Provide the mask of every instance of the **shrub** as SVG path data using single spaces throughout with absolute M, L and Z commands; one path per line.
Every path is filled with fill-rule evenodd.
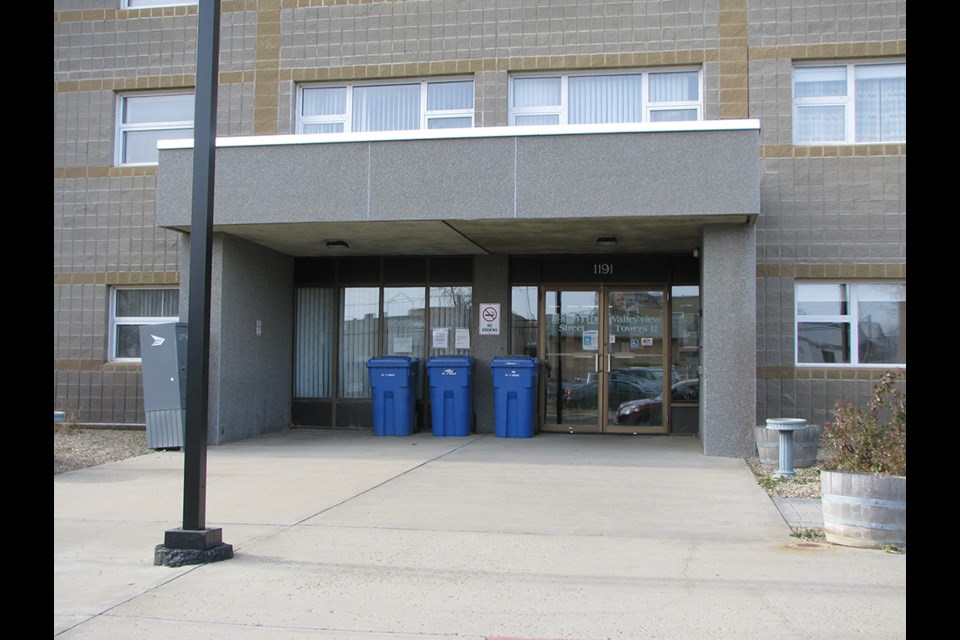
M 889 475 L 906 476 L 906 395 L 897 388 L 897 383 L 905 378 L 903 370 L 889 370 L 874 387 L 873 396 L 865 409 L 858 409 L 848 401 L 837 401 L 834 410 L 835 420 L 825 423 L 820 442 L 827 454 L 822 468 L 833 471 L 868 472 Z

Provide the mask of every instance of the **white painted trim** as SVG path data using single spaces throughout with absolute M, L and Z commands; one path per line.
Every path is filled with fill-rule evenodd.
M 216 144 L 218 148 L 237 147 L 277 146 L 309 144 L 350 143 L 365 142 L 512 137 L 579 135 L 590 134 L 654 133 L 677 132 L 734 131 L 754 130 L 759 132 L 761 128 L 759 119 L 732 119 L 724 120 L 646 123 L 569 125 L 476 127 L 472 128 L 323 134 L 293 134 L 258 136 L 217 137 Z M 169 139 L 158 141 L 158 149 L 193 149 L 193 139 Z

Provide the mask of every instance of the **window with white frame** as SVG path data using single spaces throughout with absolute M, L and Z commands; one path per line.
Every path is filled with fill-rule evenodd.
M 193 92 L 150 92 L 142 93 L 122 94 L 118 96 L 115 162 L 120 165 L 157 164 L 159 156 L 157 141 L 164 139 L 193 138 L 195 96 Z
M 839 65 L 807 65 L 795 67 L 793 71 L 793 135 L 795 144 L 840 144 L 906 142 L 906 66 L 904 62 L 884 63 L 851 63 Z
M 367 83 L 301 85 L 298 89 L 296 132 L 301 133 L 326 133 L 406 130 L 473 127 L 474 117 L 474 84 L 472 79 L 450 78 L 446 79 L 416 80 Z
M 700 72 L 696 69 L 678 69 L 620 72 L 551 74 L 525 74 L 511 77 L 509 87 L 510 125 L 545 125 L 685 121 L 702 119 L 702 96 Z
M 140 325 L 179 322 L 179 290 L 175 288 L 118 288 L 111 289 L 110 310 L 109 361 L 140 361 Z
M 902 282 L 809 282 L 796 284 L 796 361 L 797 365 L 892 366 L 906 366 L 906 284 Z

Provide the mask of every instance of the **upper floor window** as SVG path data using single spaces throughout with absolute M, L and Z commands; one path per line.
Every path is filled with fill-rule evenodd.
M 868 63 L 795 67 L 793 74 L 793 128 L 795 144 L 837 144 L 906 142 L 906 64 L 902 63 Z
M 118 99 L 115 163 L 119 165 L 146 164 L 154 164 L 158 162 L 157 141 L 162 139 L 193 138 L 194 106 L 194 92 L 163 93 L 151 92 L 149 93 L 127 94 L 120 95 Z
M 199 0 L 122 0 L 122 8 L 126 9 L 147 8 L 171 6 L 192 5 L 196 5 Z
M 597 73 L 518 75 L 510 79 L 510 125 L 547 125 L 682 121 L 702 119 L 701 82 L 699 70 L 642 71 Z
M 906 365 L 906 284 L 902 282 L 818 282 L 814 283 L 796 283 L 796 361 L 798 365 Z
M 299 87 L 297 111 L 297 133 L 324 133 L 382 131 L 472 127 L 474 118 L 474 88 L 472 79 L 437 79 L 374 83 L 306 85 Z
M 140 357 L 140 325 L 146 325 L 179 321 L 179 290 L 175 288 L 115 288 L 111 290 L 110 311 L 109 361 L 138 361 Z

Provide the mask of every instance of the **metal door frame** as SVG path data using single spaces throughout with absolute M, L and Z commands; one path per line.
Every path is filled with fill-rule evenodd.
M 598 317 L 599 343 L 594 367 L 598 376 L 598 410 L 597 421 L 595 425 L 553 424 L 547 422 L 547 388 L 546 375 L 541 376 L 542 380 L 538 387 L 538 400 L 541 430 L 552 432 L 585 433 L 668 434 L 670 430 L 670 390 L 671 385 L 669 356 L 671 343 L 670 308 L 670 287 L 665 284 L 652 285 L 626 284 L 602 284 L 546 285 L 540 284 L 538 294 L 538 314 L 541 319 L 538 329 L 539 351 L 547 362 L 546 291 L 573 292 L 595 292 L 599 294 Z M 664 303 L 661 314 L 663 352 L 659 361 L 664 373 L 662 411 L 663 420 L 660 426 L 616 425 L 610 423 L 608 400 L 611 353 L 609 349 L 609 295 L 611 291 L 648 291 L 662 293 Z

